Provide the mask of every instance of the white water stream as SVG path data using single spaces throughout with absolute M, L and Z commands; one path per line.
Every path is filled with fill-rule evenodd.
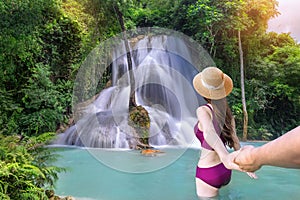
M 195 115 L 195 111 L 198 106 L 204 102 L 200 96 L 195 92 L 192 86 L 192 80 L 195 74 L 196 74 L 205 67 L 213 65 L 213 62 L 205 51 L 196 43 L 186 36 L 173 33 L 168 35 L 164 34 L 158 34 L 154 35 L 149 33 L 129 40 L 131 57 L 133 65 L 132 71 L 128 70 L 125 42 L 124 40 L 114 40 L 98 47 L 97 51 L 93 52 L 84 64 L 83 64 L 77 77 L 78 85 L 83 85 L 74 89 L 74 102 L 83 103 L 79 98 L 88 92 L 79 90 L 89 85 L 96 85 L 104 67 L 107 68 L 110 64 L 112 72 L 112 86 L 106 89 L 102 90 L 97 98 L 85 108 L 84 113 L 76 122 L 76 124 L 61 134 L 56 143 L 63 145 L 71 145 L 91 147 L 110 148 L 129 148 L 135 145 L 133 130 L 128 124 L 129 95 L 130 87 L 134 88 L 135 92 L 136 103 L 147 109 L 151 120 L 150 127 L 150 136 L 149 141 L 151 146 L 172 145 L 188 146 L 192 144 L 194 139 L 193 128 L 196 121 Z M 130 72 L 132 72 L 135 80 L 135 86 L 130 79 Z M 108 63 L 106 66 L 98 63 Z M 92 92 L 91 96 L 97 95 Z

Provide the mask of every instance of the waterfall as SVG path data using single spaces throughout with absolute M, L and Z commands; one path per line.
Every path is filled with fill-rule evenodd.
M 194 141 L 193 127 L 196 122 L 195 110 L 199 105 L 204 103 L 203 99 L 193 90 L 192 79 L 197 73 L 205 67 L 214 65 L 213 61 L 204 49 L 194 41 L 186 36 L 177 32 L 164 29 L 147 28 L 127 33 L 128 35 L 133 66 L 132 70 L 128 71 L 125 43 L 121 35 L 104 42 L 92 51 L 79 70 L 75 83 L 73 95 L 73 103 L 75 124 L 59 135 L 56 144 L 106 148 L 133 148 L 137 142 L 136 137 L 138 137 L 133 128 L 128 125 L 128 120 L 130 89 L 134 88 L 136 104 L 141 105 L 148 111 L 150 119 L 149 143 L 153 146 L 171 145 L 188 146 Z M 104 72 L 111 67 L 111 86 L 99 92 L 98 87 Z M 135 81 L 135 85 L 131 85 L 129 72 L 133 74 Z

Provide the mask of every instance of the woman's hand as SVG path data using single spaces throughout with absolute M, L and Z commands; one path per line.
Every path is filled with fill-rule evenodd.
M 244 172 L 244 171 L 240 169 L 239 165 L 238 165 L 234 162 L 236 157 L 239 153 L 239 151 L 235 151 L 231 153 L 226 156 L 222 159 L 221 158 L 223 165 L 224 163 L 224 166 L 228 169 L 236 170 Z
M 256 174 L 253 172 L 248 172 L 240 168 L 240 167 L 235 161 L 237 156 L 239 155 L 240 151 L 240 150 L 236 151 L 235 151 L 227 155 L 222 161 L 226 168 L 234 170 L 238 170 L 239 171 L 244 172 L 251 178 L 256 179 L 258 178 Z

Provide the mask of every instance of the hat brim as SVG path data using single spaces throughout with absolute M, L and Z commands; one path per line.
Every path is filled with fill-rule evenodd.
M 195 89 L 200 95 L 209 99 L 211 99 L 216 100 L 221 99 L 229 95 L 231 92 L 233 88 L 233 84 L 232 80 L 228 75 L 224 74 L 224 86 L 218 89 L 212 90 L 206 88 L 202 83 L 202 73 L 200 73 L 196 75 L 193 80 L 193 85 Z

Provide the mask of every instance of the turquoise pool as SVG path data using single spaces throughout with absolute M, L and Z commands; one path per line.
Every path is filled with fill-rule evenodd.
M 64 148 L 60 148 L 59 153 L 61 156 L 57 164 L 68 168 L 68 172 L 60 174 L 60 178 L 56 185 L 56 193 L 63 196 L 70 195 L 80 200 L 85 200 L 89 199 L 98 200 L 133 200 L 137 199 L 148 200 L 198 200 L 195 191 L 194 178 L 195 168 L 200 150 L 191 148 L 187 149 L 177 149 L 167 148 L 162 150 L 165 152 L 152 157 L 142 156 L 139 151 L 122 151 L 99 149 L 94 149 Z M 259 179 L 255 180 L 251 179 L 244 173 L 234 171 L 231 183 L 227 186 L 221 189 L 219 199 L 226 200 L 251 200 L 255 199 L 272 200 L 279 200 L 286 199 L 293 200 L 300 199 L 300 170 L 291 169 L 287 169 L 265 166 L 257 172 Z

